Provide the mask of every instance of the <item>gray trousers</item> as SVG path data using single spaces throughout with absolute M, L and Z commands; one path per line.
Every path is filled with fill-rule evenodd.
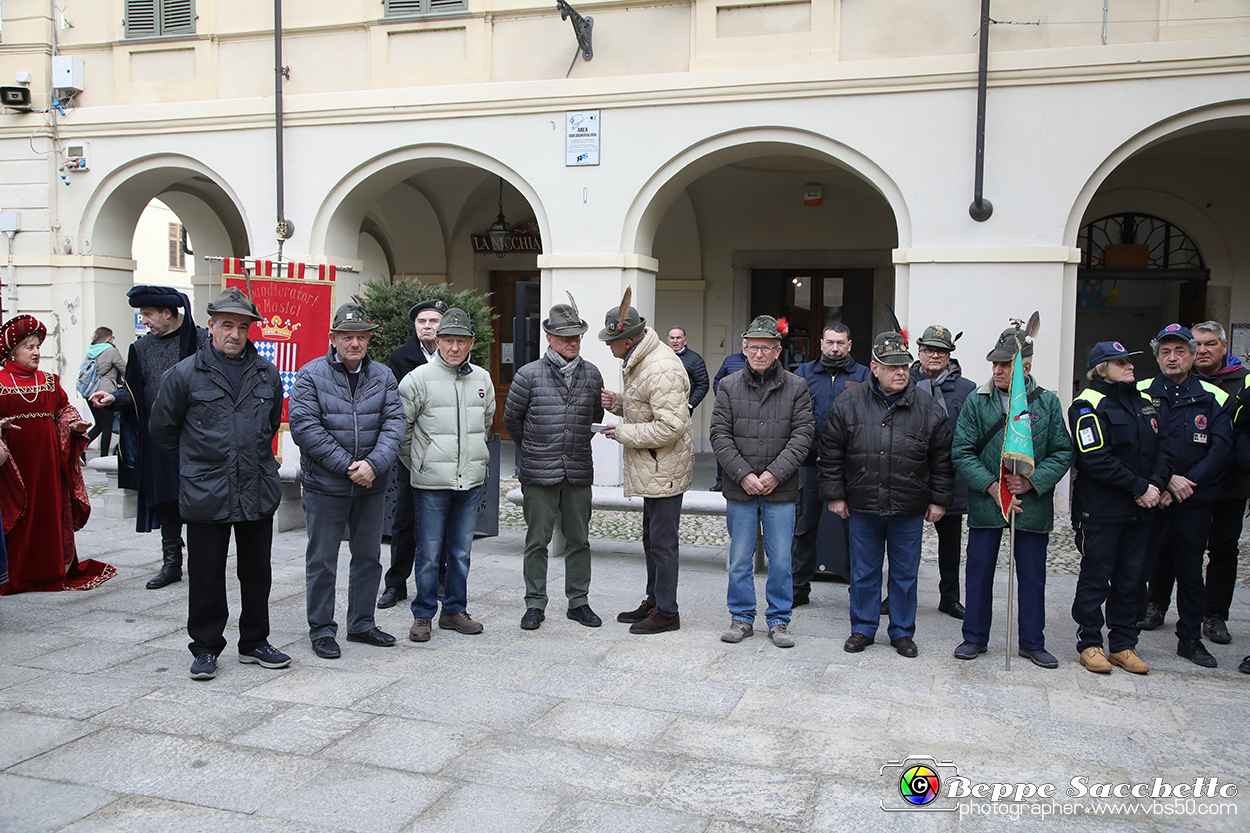
M 375 628 L 374 605 L 382 574 L 380 552 L 385 494 L 381 492 L 363 497 L 327 496 L 305 490 L 302 499 L 307 521 L 308 544 L 306 551 L 306 607 L 311 639 L 337 636 L 337 624 L 334 619 L 336 575 L 340 549 L 345 529 L 349 534 L 350 565 L 348 595 L 347 633 L 363 633 Z

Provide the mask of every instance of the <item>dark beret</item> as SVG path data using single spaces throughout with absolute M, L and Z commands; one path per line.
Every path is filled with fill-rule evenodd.
M 171 286 L 136 285 L 127 292 L 129 303 L 133 308 L 152 307 L 158 309 L 166 308 L 175 310 L 186 305 L 186 296 Z

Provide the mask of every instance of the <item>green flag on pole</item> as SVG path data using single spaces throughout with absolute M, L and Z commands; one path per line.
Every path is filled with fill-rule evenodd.
M 1006 476 L 1010 474 L 1025 476 L 1031 475 L 1034 469 L 1034 462 L 1030 412 L 1027 396 L 1021 351 L 1023 344 L 1018 344 L 1014 360 L 1000 469 L 999 488 L 1000 504 L 1005 520 L 1010 520 L 1008 512 L 1013 499 L 1006 486 Z

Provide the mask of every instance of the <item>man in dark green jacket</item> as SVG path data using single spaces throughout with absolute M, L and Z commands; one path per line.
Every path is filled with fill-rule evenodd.
M 1074 452 L 1061 403 L 1055 394 L 1037 386 L 1030 374 L 1033 344 L 1020 329 L 1008 328 L 986 358 L 993 364 L 992 379 L 967 397 L 955 428 L 952 449 L 952 464 L 968 483 L 968 538 L 965 586 L 966 604 L 962 642 L 953 653 L 957 659 L 971 660 L 987 649 L 992 620 L 993 580 L 1003 531 L 1007 526 L 997 493 L 1003 446 L 1003 430 L 1017 340 L 1025 346 L 1021 349 L 1034 450 L 1035 469 L 1030 476 L 1007 475 L 1007 486 L 1013 497 L 1011 511 L 1016 512 L 1015 561 L 1018 585 L 1018 653 L 1043 668 L 1057 668 L 1058 660 L 1044 648 L 1046 554 L 1049 534 L 1053 528 L 1054 488 L 1071 466 Z

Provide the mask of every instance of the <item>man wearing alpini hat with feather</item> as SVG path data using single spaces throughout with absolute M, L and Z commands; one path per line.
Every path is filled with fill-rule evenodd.
M 647 595 L 637 609 L 618 614 L 617 621 L 631 624 L 630 633 L 647 634 L 676 630 L 680 627 L 676 595 L 678 579 L 678 531 L 683 493 L 691 486 L 694 460 L 692 424 L 688 407 L 690 384 L 684 365 L 668 345 L 663 342 L 630 303 L 632 290 L 627 288 L 620 307 L 608 311 L 599 339 L 607 343 L 614 357 L 624 362 L 622 392 L 602 391 L 603 408 L 623 418 L 604 435 L 621 443 L 624 447 L 624 494 L 643 497 L 643 544 L 647 567 Z

